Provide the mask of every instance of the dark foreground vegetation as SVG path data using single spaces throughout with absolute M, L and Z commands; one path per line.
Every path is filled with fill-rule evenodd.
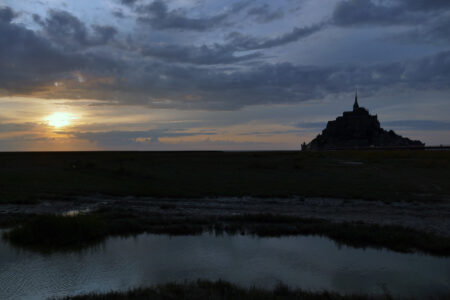
M 109 228 L 104 219 L 94 215 L 80 215 L 73 217 L 69 217 L 53 215 L 40 215 L 34 217 L 30 220 L 10 231 L 4 234 L 4 238 L 12 242 L 13 244 L 44 252 L 48 252 L 60 250 L 71 250 L 80 249 L 84 247 L 94 245 L 102 241 L 110 233 Z
M 188 283 L 172 283 L 159 285 L 149 288 L 142 288 L 133 290 L 126 292 L 112 292 L 105 294 L 93 294 L 62 298 L 68 300 L 98 300 L 109 299 L 113 300 L 140 299 L 163 299 L 168 300 L 172 299 L 197 300 L 213 299 L 230 300 L 250 299 L 259 300 L 291 299 L 314 300 L 382 300 L 401 299 L 399 298 L 394 298 L 389 295 L 374 296 L 366 295 L 342 295 L 331 292 L 309 292 L 297 289 L 293 290 L 281 284 L 272 290 L 253 288 L 248 289 L 239 287 L 230 283 L 223 281 L 218 281 L 214 282 L 208 281 L 199 281 Z M 428 299 L 448 299 L 443 296 L 441 297 L 433 297 Z
M 396 151 L 345 151 L 323 152 L 98 152 L 28 153 L 0 153 L 0 202 L 21 203 L 29 203 L 44 199 L 48 200 L 97 193 L 108 195 L 123 195 L 166 197 L 257 196 L 263 197 L 299 195 L 304 196 L 326 196 L 338 198 L 354 198 L 371 199 L 387 201 L 396 200 L 439 201 L 450 197 L 450 151 L 416 151 L 398 150 Z
M 4 238 L 17 246 L 42 252 L 48 252 L 66 250 L 76 250 L 99 243 L 109 236 L 120 235 L 124 236 L 146 232 L 155 234 L 186 235 L 200 234 L 204 232 L 211 232 L 217 234 L 249 234 L 259 236 L 305 235 L 318 235 L 327 237 L 338 243 L 356 247 L 366 247 L 385 248 L 400 252 L 420 252 L 444 256 L 450 256 L 450 238 L 431 234 L 398 226 L 389 226 L 373 225 L 357 222 L 334 223 L 320 219 L 310 219 L 266 214 L 229 216 L 203 217 L 168 217 L 162 214 L 144 215 L 139 215 L 132 211 L 120 210 L 103 210 L 87 215 L 80 215 L 71 217 L 50 215 L 42 215 L 34 217 L 4 234 Z

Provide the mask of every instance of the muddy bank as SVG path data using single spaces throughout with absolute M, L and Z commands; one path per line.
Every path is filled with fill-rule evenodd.
M 419 202 L 392 202 L 386 203 L 379 201 L 349 200 L 326 198 L 302 198 L 298 197 L 286 198 L 221 197 L 223 198 L 181 199 L 148 198 L 126 197 L 108 197 L 96 195 L 88 197 L 79 197 L 64 201 L 51 201 L 28 205 L 0 204 L 0 219 L 12 214 L 46 214 L 53 213 L 60 214 L 81 211 L 87 212 L 102 209 L 126 210 L 131 211 L 141 216 L 159 214 L 163 214 L 168 217 L 183 218 L 223 217 L 247 214 L 268 214 L 290 216 L 304 218 L 319 218 L 334 222 L 351 222 L 360 221 L 368 224 L 391 225 L 398 225 L 444 236 L 450 237 L 450 203 L 446 202 L 427 203 Z

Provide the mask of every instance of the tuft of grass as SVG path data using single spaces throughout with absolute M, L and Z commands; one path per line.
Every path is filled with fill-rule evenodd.
M 226 300 L 245 300 L 249 299 L 258 300 L 289 300 L 293 299 L 310 300 L 390 300 L 395 299 L 388 294 L 380 295 L 375 295 L 353 294 L 343 295 L 338 293 L 325 291 L 319 292 L 311 292 L 298 289 L 292 289 L 282 284 L 280 284 L 272 290 L 256 288 L 243 288 L 225 281 L 211 281 L 199 280 L 195 282 L 173 283 L 162 284 L 147 288 L 140 288 L 124 292 L 112 292 L 104 294 L 93 294 L 83 295 L 61 298 L 65 300 L 118 300 L 139 299 L 170 300 L 174 299 L 195 300 L 217 299 Z M 442 298 L 431 297 L 427 299 L 449 299 L 442 296 Z M 407 298 L 394 298 L 396 299 L 405 299 Z

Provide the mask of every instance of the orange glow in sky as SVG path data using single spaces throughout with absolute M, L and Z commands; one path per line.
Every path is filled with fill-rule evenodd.
M 46 122 L 47 120 L 48 125 L 53 127 L 56 128 L 60 128 L 65 127 L 71 125 L 72 120 L 76 119 L 77 118 L 73 115 L 69 113 L 65 112 L 56 112 L 44 118 Z

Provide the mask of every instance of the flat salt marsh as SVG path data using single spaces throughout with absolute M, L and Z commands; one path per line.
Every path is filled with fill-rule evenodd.
M 245 287 L 255 286 L 267 288 L 275 286 L 281 282 L 293 288 L 316 291 L 328 290 L 343 293 L 381 294 L 387 291 L 395 296 L 403 296 L 424 297 L 450 294 L 450 258 L 434 257 L 429 255 L 396 253 L 388 250 L 360 249 L 338 245 L 327 238 L 311 236 L 307 237 L 302 236 L 269 238 L 262 238 L 238 235 L 229 235 L 217 236 L 209 234 L 194 236 L 175 236 L 142 234 L 135 237 L 121 238 L 117 237 L 109 238 L 100 246 L 78 252 L 56 253 L 44 255 L 12 247 L 5 241 L 0 241 L 0 299 L 31 299 L 120 290 L 176 281 L 204 279 L 210 280 L 223 279 Z
M 58 200 L 75 196 L 98 194 L 124 196 L 166 197 L 170 198 L 183 197 L 189 198 L 250 196 L 261 197 L 286 197 L 294 195 L 306 197 L 324 197 L 386 201 L 419 201 L 430 203 L 449 200 L 450 192 L 450 151 L 419 151 L 394 150 L 390 151 L 341 151 L 319 152 L 280 151 L 266 152 L 59 152 L 0 153 L 0 187 L 0 203 L 34 203 L 44 200 Z

